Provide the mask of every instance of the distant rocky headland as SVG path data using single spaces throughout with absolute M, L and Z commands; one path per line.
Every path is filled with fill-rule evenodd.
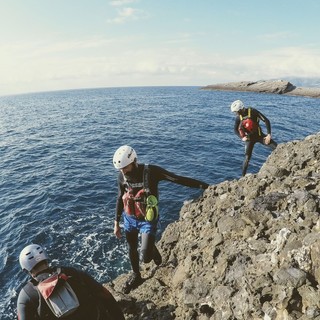
M 163 256 L 163 264 L 157 268 L 153 262 L 143 266 L 142 275 L 145 280 L 141 286 L 126 295 L 121 293 L 121 287 L 129 275 L 122 275 L 106 285 L 114 295 L 124 311 L 127 320 L 168 320 L 172 319 L 185 320 L 238 320 L 242 319 L 251 320 L 320 319 L 320 132 L 302 140 L 280 144 L 270 155 L 257 174 L 249 174 L 244 177 L 210 186 L 199 199 L 184 204 L 180 212 L 179 220 L 168 225 L 157 245 Z
M 262 80 L 257 82 L 248 81 L 234 82 L 218 84 L 210 85 L 200 88 L 203 90 L 212 90 L 235 91 L 241 91 L 265 93 L 284 94 L 286 95 L 301 96 L 317 98 L 320 98 L 320 88 L 314 87 L 297 87 L 288 81 L 282 80 Z

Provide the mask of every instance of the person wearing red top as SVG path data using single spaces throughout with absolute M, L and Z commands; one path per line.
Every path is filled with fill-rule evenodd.
M 139 267 L 138 238 L 139 232 L 141 234 L 140 260 L 146 264 L 153 260 L 156 265 L 160 265 L 162 261 L 161 255 L 155 245 L 155 237 L 159 218 L 158 213 L 158 208 L 155 208 L 159 199 L 158 185 L 160 181 L 164 180 L 194 188 L 206 189 L 209 185 L 204 182 L 190 178 L 177 175 L 158 166 L 154 165 L 138 164 L 136 151 L 131 146 L 123 145 L 114 153 L 113 162 L 115 168 L 119 170 L 117 182 L 118 186 L 118 193 L 116 203 L 116 210 L 114 226 L 114 233 L 119 239 L 121 236 L 121 230 L 119 225 L 121 217 L 123 216 L 125 234 L 129 249 L 129 256 L 133 272 L 131 276 L 125 284 L 123 289 L 124 293 L 128 293 L 142 283 L 142 280 Z M 148 207 L 149 199 L 152 199 L 154 205 L 151 219 L 148 215 Z
M 277 147 L 277 143 L 272 139 L 271 134 L 271 125 L 269 119 L 256 109 L 250 107 L 246 108 L 241 100 L 235 100 L 231 105 L 231 111 L 236 114 L 236 117 L 234 125 L 234 131 L 237 136 L 245 142 L 245 159 L 243 163 L 242 170 L 242 176 L 245 176 L 252 154 L 255 143 L 259 142 L 264 145 L 267 146 L 273 150 Z M 259 124 L 260 121 L 264 122 L 267 130 L 267 134 L 264 134 Z

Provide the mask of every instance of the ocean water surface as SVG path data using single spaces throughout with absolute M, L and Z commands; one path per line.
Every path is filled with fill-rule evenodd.
M 139 87 L 133 88 L 113 88 L 78 90 L 30 94 L 0 97 L 0 155 L 1 159 L 0 194 L 0 226 L 1 230 L 0 263 L 0 316 L 2 320 L 15 319 L 17 295 L 28 276 L 20 270 L 18 261 L 19 253 L 27 244 L 36 243 L 43 245 L 52 259 L 52 264 L 72 265 L 84 269 L 102 283 L 113 279 L 120 274 L 130 270 L 125 240 L 114 238 L 113 231 L 117 173 L 112 164 L 113 153 L 120 145 L 129 144 L 135 148 L 140 162 L 157 164 L 174 173 L 199 179 L 211 184 L 240 177 L 244 150 L 243 144 L 233 133 L 234 116 L 230 111 L 230 104 L 237 98 L 258 109 L 271 120 L 273 139 L 280 143 L 303 138 L 319 131 L 319 99 L 251 93 L 204 91 L 197 87 Z M 202 191 L 164 182 L 160 182 L 160 210 L 161 220 L 158 237 L 169 223 L 178 219 L 180 209 L 184 201 L 198 198 Z M 256 173 L 270 153 L 269 149 L 257 144 L 247 173 Z

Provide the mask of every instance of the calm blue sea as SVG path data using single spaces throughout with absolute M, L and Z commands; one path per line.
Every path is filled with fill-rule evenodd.
M 137 150 L 139 161 L 159 165 L 175 173 L 201 179 L 211 184 L 240 177 L 244 150 L 242 142 L 233 134 L 233 115 L 228 108 L 233 100 L 240 99 L 263 112 L 272 122 L 273 138 L 279 143 L 302 138 L 319 130 L 320 99 L 249 93 L 203 91 L 196 87 L 142 87 L 138 88 L 111 88 L 65 91 L 0 97 L 0 226 L 1 230 L 0 263 L 0 284 L 1 288 L 0 307 L 1 320 L 14 319 L 17 294 L 28 277 L 19 269 L 18 256 L 24 246 L 33 242 L 44 246 L 52 258 L 52 264 L 59 263 L 83 268 L 101 282 L 110 281 L 120 274 L 130 270 L 124 238 L 118 241 L 113 235 L 113 227 L 117 173 L 112 164 L 113 153 L 120 145 L 129 144 Z M 201 191 L 165 182 L 160 183 L 161 219 L 159 236 L 167 224 L 177 219 L 183 202 L 201 196 Z M 270 152 L 266 147 L 256 145 L 248 172 L 257 172 Z

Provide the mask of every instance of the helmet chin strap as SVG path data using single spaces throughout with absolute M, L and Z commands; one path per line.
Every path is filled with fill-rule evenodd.
M 51 276 L 51 271 L 50 273 L 48 269 L 48 272 L 42 272 L 32 277 L 35 279 L 39 282 L 40 282 L 46 279 L 50 276 Z
M 49 265 L 47 261 L 43 261 L 39 263 L 30 271 L 30 273 L 33 278 L 37 278 L 38 276 L 39 275 L 49 270 Z

